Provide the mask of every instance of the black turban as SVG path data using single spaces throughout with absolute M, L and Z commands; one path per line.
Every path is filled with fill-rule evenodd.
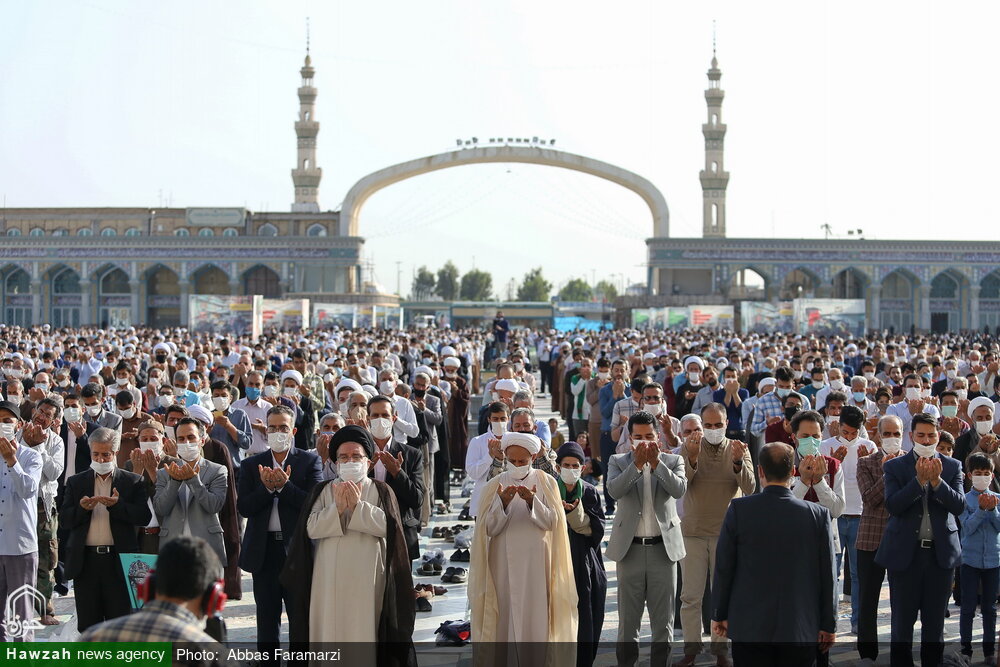
M 345 442 L 355 442 L 361 445 L 369 459 L 373 459 L 375 450 L 375 443 L 369 431 L 357 425 L 348 425 L 341 428 L 332 438 L 329 445 L 329 449 L 331 458 L 336 459 L 338 447 Z

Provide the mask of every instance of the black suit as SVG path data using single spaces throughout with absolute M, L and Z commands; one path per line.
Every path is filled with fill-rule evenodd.
M 250 457 L 241 462 L 237 500 L 237 508 L 240 514 L 247 519 L 239 562 L 241 568 L 252 574 L 255 600 L 257 608 L 256 621 L 258 649 L 269 653 L 278 646 L 283 599 L 286 609 L 291 608 L 290 592 L 279 583 L 279 575 L 284 567 L 286 552 L 301 514 L 310 510 L 302 505 L 314 486 L 322 480 L 321 461 L 315 452 L 292 447 L 283 463 L 283 469 L 291 468 L 290 478 L 280 492 L 275 494 L 267 490 L 260 478 L 258 466 L 273 467 L 273 455 L 270 450 Z M 269 522 L 276 494 L 280 532 L 269 532 Z
M 426 490 L 423 478 L 423 456 L 421 451 L 413 447 L 390 440 L 386 450 L 395 458 L 401 451 L 403 455 L 403 463 L 398 474 L 394 477 L 386 471 L 385 481 L 395 493 L 403 524 L 403 531 L 411 561 L 419 558 L 419 533 L 421 529 L 421 511 Z M 375 478 L 374 468 L 369 477 Z
M 60 509 L 60 523 L 69 533 L 63 545 L 66 578 L 74 580 L 79 630 L 83 631 L 94 624 L 130 613 L 130 603 L 118 553 L 138 553 L 137 527 L 147 525 L 151 519 L 146 488 L 140 476 L 121 469 L 113 470 L 111 492 L 118 491 L 119 500 L 107 509 L 114 544 L 107 553 L 97 553 L 96 548 L 85 545 L 93 513 L 79 505 L 82 497 L 95 495 L 95 472 L 88 469 L 66 480 L 65 494 Z
M 812 665 L 816 659 L 819 631 L 836 632 L 836 614 L 835 563 L 831 522 L 828 510 L 818 504 L 797 499 L 788 488 L 767 485 L 759 494 L 733 499 L 726 514 L 717 547 L 715 571 L 712 589 L 713 621 L 728 621 L 728 633 L 733 642 L 733 656 L 735 664 Z

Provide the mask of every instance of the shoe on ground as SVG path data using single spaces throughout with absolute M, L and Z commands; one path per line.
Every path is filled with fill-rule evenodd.
M 425 598 L 421 597 L 416 599 L 415 604 L 415 608 L 417 612 L 431 612 L 433 609 L 431 603 Z

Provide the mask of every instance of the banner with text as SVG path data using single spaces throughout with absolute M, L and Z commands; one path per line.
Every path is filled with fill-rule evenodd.
M 734 307 L 730 305 L 693 305 L 688 307 L 688 319 L 687 326 L 697 328 L 732 329 L 734 324 Z
M 262 299 L 261 295 L 251 296 L 189 295 L 189 326 L 192 331 L 202 333 L 216 333 L 224 335 L 236 334 L 241 335 L 250 334 L 255 338 L 260 335 L 260 307 Z
M 744 333 L 790 333 L 795 332 L 794 305 L 792 301 L 771 302 L 755 301 L 741 301 L 740 306 L 740 312 L 741 318 L 740 331 Z
M 266 331 L 271 329 L 288 331 L 301 330 L 308 327 L 309 299 L 293 299 L 289 300 L 271 299 L 263 299 L 261 313 L 262 323 L 262 330 Z
M 863 335 L 866 327 L 866 303 L 864 299 L 795 299 L 794 304 L 794 315 L 797 332 L 828 336 L 833 335 Z

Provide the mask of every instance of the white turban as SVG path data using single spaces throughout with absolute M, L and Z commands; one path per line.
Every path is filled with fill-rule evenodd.
M 509 391 L 515 393 L 520 390 L 520 385 L 512 379 L 502 379 L 495 382 L 494 389 L 497 391 Z
M 338 384 L 335 389 L 335 393 L 338 395 L 343 388 L 350 388 L 354 391 L 362 391 L 362 387 L 360 383 L 350 378 L 343 378 Z
M 446 357 L 442 363 L 446 367 L 451 367 L 458 368 L 461 366 L 461 362 L 458 358 L 454 357 Z
M 982 407 L 988 407 L 992 412 L 995 411 L 995 405 L 991 399 L 985 396 L 981 396 L 974 399 L 969 403 L 968 414 L 971 416 L 975 409 Z
M 455 356 L 456 352 L 455 348 L 451 346 L 445 346 L 441 348 L 440 353 L 441 356 Z
M 776 382 L 775 378 L 771 377 L 762 378 L 758 384 L 758 388 L 764 388 L 770 386 L 775 386 Z
M 685 372 L 691 363 L 696 363 L 699 367 L 704 370 L 705 364 L 704 360 L 700 357 L 696 356 L 690 356 L 685 359 L 684 364 Z
M 507 431 L 501 438 L 501 447 L 504 452 L 509 446 L 519 446 L 524 448 L 531 454 L 537 454 L 541 449 L 541 441 L 536 435 Z
M 281 374 L 280 379 L 282 383 L 287 379 L 293 379 L 296 383 L 301 385 L 303 381 L 303 378 L 300 372 L 290 369 L 285 371 Z
M 201 405 L 195 404 L 187 408 L 191 417 L 196 419 L 209 427 L 214 423 L 214 419 L 209 411 Z
M 414 374 L 422 373 L 430 377 L 434 377 L 434 372 L 429 366 L 423 365 L 415 367 Z

